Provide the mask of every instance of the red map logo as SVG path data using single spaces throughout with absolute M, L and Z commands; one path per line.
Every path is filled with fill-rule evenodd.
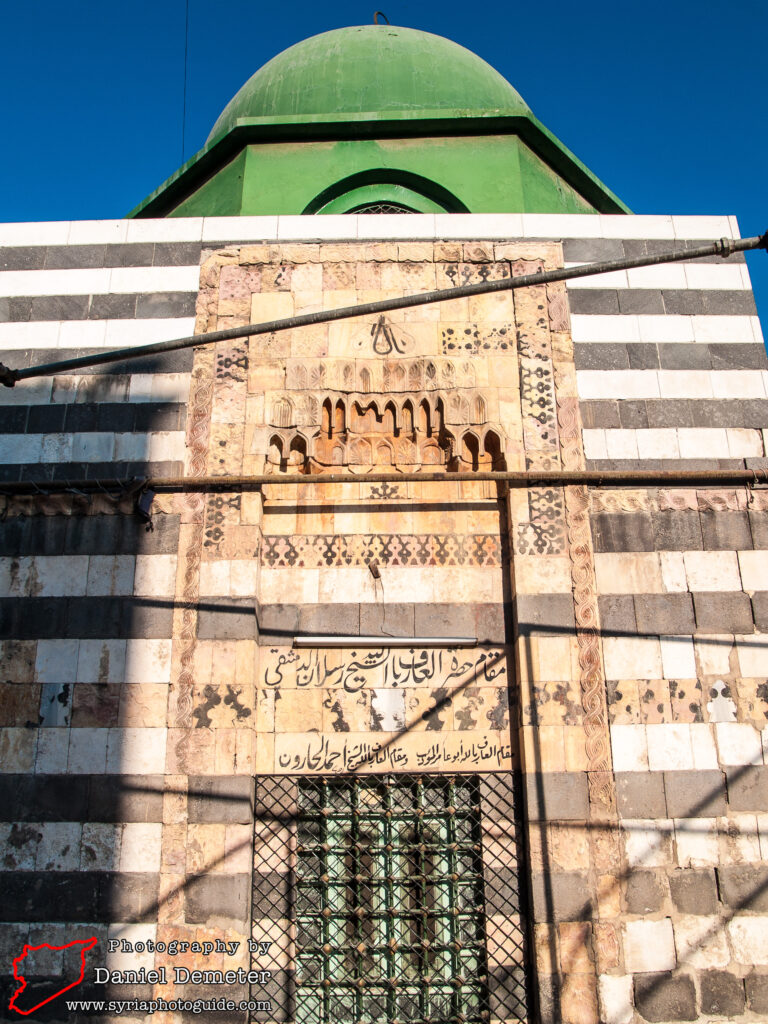
M 21 983 L 13 995 L 9 1004 L 9 1008 L 22 1015 L 28 1015 L 59 996 L 78 985 L 83 981 L 85 970 L 85 954 L 97 944 L 97 937 L 88 939 L 72 941 L 63 946 L 53 946 L 46 943 L 36 946 L 24 945 L 21 955 L 13 960 L 13 969 L 14 979 Z M 41 949 L 57 952 L 68 949 L 73 947 L 80 947 L 80 973 L 77 979 L 61 988 L 34 1006 L 28 1009 L 20 1009 L 14 1004 L 27 986 L 27 982 L 23 974 L 18 972 L 21 964 L 28 954 Z

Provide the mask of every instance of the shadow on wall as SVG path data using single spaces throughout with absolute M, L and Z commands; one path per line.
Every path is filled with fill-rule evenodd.
M 0 595 L 0 723 L 3 727 L 3 773 L 0 777 L 1 901 L 0 947 L 7 969 L 1 985 L 2 1019 L 73 1020 L 62 997 L 50 998 L 81 973 L 80 948 L 67 944 L 96 937 L 97 945 L 86 953 L 85 980 L 70 991 L 75 998 L 105 998 L 105 987 L 92 985 L 94 968 L 105 965 L 108 940 L 120 934 L 151 935 L 158 905 L 166 725 L 173 611 L 172 601 L 156 604 L 141 595 L 174 592 L 178 516 L 155 515 L 151 532 L 134 512 L 134 500 L 113 492 L 46 494 L 46 481 L 182 474 L 186 404 L 179 390 L 191 366 L 191 353 L 176 354 L 79 372 L 50 381 L 24 382 L 2 397 L 4 428 L 11 431 L 18 460 L 3 467 L 4 480 L 36 480 L 40 492 L 33 497 L 8 499 L 0 529 L 2 588 Z M 28 946 L 33 947 L 16 969 L 27 983 L 10 1010 L 8 1001 L 21 984 L 12 977 L 12 962 Z

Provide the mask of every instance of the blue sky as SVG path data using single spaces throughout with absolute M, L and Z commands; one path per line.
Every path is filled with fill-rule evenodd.
M 189 41 L 184 159 L 202 146 L 217 115 L 241 84 L 271 56 L 302 38 L 334 27 L 371 22 L 375 5 L 383 8 L 391 22 L 444 35 L 471 49 L 495 66 L 518 90 L 540 119 L 637 213 L 737 214 L 743 236 L 768 230 L 768 203 L 764 203 L 768 141 L 764 128 L 766 93 L 763 52 L 768 30 L 768 7 L 763 0 L 736 0 L 728 6 L 708 0 L 647 0 L 641 5 L 594 0 L 587 5 L 555 0 L 549 4 L 473 4 L 451 0 L 378 0 L 369 7 L 347 1 L 324 5 L 306 0 L 270 5 L 249 0 L 189 0 Z M 132 0 L 128 4 L 90 0 L 29 0 L 23 5 L 4 5 L 1 52 L 5 88 L 4 159 L 0 160 L 0 221 L 110 218 L 123 216 L 182 163 L 185 0 Z M 768 254 L 759 252 L 747 257 L 765 330 L 768 335 Z

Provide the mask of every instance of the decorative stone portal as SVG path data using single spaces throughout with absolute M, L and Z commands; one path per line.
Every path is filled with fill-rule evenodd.
M 580 814 L 582 843 L 591 820 L 612 837 L 615 811 L 586 491 L 578 487 L 510 491 L 486 482 L 418 481 L 367 484 L 366 475 L 376 469 L 422 471 L 583 468 L 581 432 L 564 287 L 540 286 L 291 331 L 196 351 L 190 400 L 187 471 L 190 476 L 269 473 L 275 480 L 257 492 L 186 495 L 181 529 L 169 736 L 171 770 L 180 775 L 218 773 L 301 779 L 375 780 L 383 773 L 473 773 L 483 786 L 520 772 L 528 795 L 538 988 L 581 1022 L 598 1019 L 592 933 L 575 907 L 567 947 L 547 935 L 553 912 L 547 876 L 555 860 L 549 830 Z M 448 243 L 244 246 L 203 253 L 197 324 L 201 332 L 454 285 L 525 274 L 563 262 L 559 245 Z M 515 986 L 522 985 L 519 932 L 488 927 L 481 945 Z M 381 647 L 293 650 L 293 637 L 300 635 L 381 635 Z M 587 845 L 582 902 L 598 902 L 598 892 L 617 884 L 599 849 Z M 390 637 L 475 636 L 477 649 L 389 649 Z M 519 1020 L 520 1006 L 494 1009 L 490 965 L 486 981 L 472 991 L 470 1015 L 489 1012 L 494 1020 Z M 283 474 L 340 471 L 349 474 L 346 482 L 295 486 L 279 482 Z M 351 1021 L 367 1019 L 351 987 L 331 1014 L 325 992 L 322 1012 L 338 1020 L 342 1002 Z M 299 917 L 289 927 L 272 923 L 282 970 L 296 970 L 281 942 L 288 933 L 295 944 Z M 555 644 L 568 669 L 553 677 L 541 654 Z M 574 801 L 549 801 L 552 786 L 574 787 Z M 273 854 L 282 864 L 291 849 L 287 832 Z M 412 1007 L 432 998 L 418 987 L 406 999 Z M 406 1020 L 404 1007 L 388 1003 L 388 1020 Z M 600 914 L 615 915 L 614 903 L 604 901 Z

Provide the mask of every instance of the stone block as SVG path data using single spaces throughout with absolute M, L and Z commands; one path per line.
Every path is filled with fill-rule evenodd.
M 651 680 L 663 678 L 660 642 L 657 636 L 625 636 L 615 637 L 607 636 L 603 644 L 606 678 L 610 680 Z
M 695 771 L 668 771 L 664 773 L 666 800 L 669 817 L 680 818 L 712 817 L 726 814 L 726 810 L 724 778 L 721 772 L 716 770 L 699 770 Z
M 626 975 L 622 976 L 600 975 L 598 982 L 601 1012 L 600 1020 L 606 1024 L 630 1024 L 634 1016 L 632 994 L 632 977 Z
M 568 594 L 552 594 L 548 595 L 518 595 L 515 602 L 518 631 L 521 635 L 560 635 L 564 630 L 571 631 L 575 628 L 573 598 Z
M 159 775 L 127 776 L 116 775 L 84 777 L 90 781 L 88 811 L 88 820 L 99 822 L 163 822 L 163 777 Z
M 639 370 L 658 369 L 660 365 L 657 345 L 653 343 L 627 343 L 627 350 L 630 368 Z M 660 301 L 654 303 L 654 296 L 658 293 L 648 292 L 635 292 L 627 291 L 627 297 L 632 296 L 630 302 L 623 302 L 620 296 L 620 305 L 635 305 L 637 309 L 622 309 L 622 313 L 643 312 L 653 312 L 651 307 L 656 304 L 660 305 Z M 649 307 L 642 310 L 642 306 Z
M 753 972 L 745 978 L 745 983 L 747 1002 L 748 1008 L 755 1013 L 768 1015 L 768 974 L 757 973 Z
M 129 873 L 122 872 L 117 874 L 103 875 L 100 889 L 102 920 L 126 922 L 149 922 L 156 920 L 157 914 L 159 887 L 159 874 L 140 872 Z
M 686 635 L 681 636 L 660 637 L 660 641 L 664 678 L 668 680 L 675 680 L 696 679 L 697 675 L 693 637 Z
M 755 549 L 768 550 L 768 511 L 755 511 L 748 512 L 752 538 L 752 545 Z
M 292 604 L 256 604 L 255 609 L 259 644 L 269 646 L 276 645 L 289 646 L 299 631 L 299 606 Z M 313 606 L 303 606 L 302 611 L 307 611 Z
M 624 959 L 627 970 L 633 973 L 642 973 L 673 970 L 676 964 L 675 945 L 672 924 L 668 917 L 657 921 L 640 920 L 624 922 L 623 935 Z
M 658 912 L 666 895 L 666 886 L 663 880 L 664 876 L 652 871 L 635 870 L 629 875 L 624 884 L 624 893 L 627 911 L 631 914 L 643 915 Z
M 578 872 L 548 873 L 533 873 L 531 881 L 531 886 L 534 920 L 542 922 L 579 921 L 589 920 L 594 912 L 593 902 L 590 896 L 587 875 Z
M 674 593 L 672 594 L 641 594 L 634 596 L 635 612 L 638 630 L 641 634 L 686 635 L 692 634 L 695 628 L 691 598 L 688 593 Z
M 601 631 L 603 635 L 635 635 L 637 631 L 634 602 L 631 595 L 605 595 L 598 597 L 598 601 Z
M 750 916 L 736 914 L 727 924 L 726 928 L 735 960 L 745 965 L 768 966 L 768 916 Z
M 622 819 L 622 826 L 624 837 L 624 851 L 627 863 L 631 868 L 651 868 L 667 866 L 673 862 L 673 847 L 674 829 L 671 819 L 659 819 L 650 821 L 646 819 Z
M 475 635 L 481 643 L 503 644 L 511 641 L 512 635 L 512 603 L 478 603 L 470 606 L 474 615 L 475 629 L 470 635 Z
M 584 820 L 589 817 L 589 805 L 587 777 L 585 773 L 575 772 L 539 772 L 525 774 L 526 803 L 529 820 L 537 821 Z
M 711 366 L 711 357 L 708 345 L 693 345 L 689 343 L 661 343 L 658 347 L 661 368 L 671 370 L 709 370 Z
M 473 612 L 474 604 L 464 604 L 426 603 L 413 605 L 414 635 L 429 636 L 475 636 L 475 620 Z M 361 606 L 361 623 L 367 613 L 367 606 Z
M 629 819 L 662 819 L 667 817 L 666 801 L 662 774 L 654 772 L 641 773 L 630 772 L 628 773 L 616 773 L 617 806 L 621 817 Z
M 647 429 L 649 425 L 646 404 L 643 400 L 624 400 L 619 403 L 619 410 L 620 426 L 625 429 Z M 637 442 L 641 443 L 640 435 Z
M 691 592 L 732 592 L 741 590 L 741 581 L 736 550 L 723 550 L 721 551 L 685 551 L 684 558 L 688 587 Z
M 234 926 L 244 927 L 249 918 L 251 877 L 245 874 L 229 875 L 208 875 L 188 876 L 184 897 L 186 922 L 190 923 L 209 924 L 225 921 Z
M 725 905 L 735 910 L 743 910 L 759 913 L 768 911 L 768 866 L 753 864 L 722 866 L 718 870 L 720 896 Z
M 594 400 L 580 402 L 580 408 L 583 426 L 588 429 L 596 429 L 617 428 L 622 425 L 616 401 L 608 400 Z M 590 345 L 585 347 L 591 350 L 601 347 Z
M 754 592 L 751 599 L 755 626 L 759 631 L 768 633 L 768 591 L 763 590 Z
M 741 765 L 725 767 L 727 785 L 728 803 L 732 811 L 765 811 L 768 807 L 768 766 L 752 765 Z
M 256 621 L 254 600 L 247 598 L 231 598 L 206 598 L 198 612 L 198 638 L 202 640 L 235 640 L 256 638 Z M 160 635 L 170 636 L 172 633 L 168 632 Z
M 753 633 L 752 607 L 748 595 L 740 591 L 732 592 L 702 592 L 693 594 L 697 631 L 704 633 Z
M 625 255 L 624 249 L 625 243 L 618 239 L 587 238 L 563 239 L 563 254 L 566 262 L 581 263 L 599 262 L 621 260 Z
M 639 512 L 630 514 L 616 513 L 601 513 L 591 516 L 590 520 L 595 551 L 602 552 L 654 551 L 654 540 L 650 513 Z
M 574 344 L 574 362 L 577 370 L 611 371 L 628 369 L 629 365 L 626 344 L 607 342 L 596 344 L 587 342 Z M 610 425 L 619 426 L 618 421 Z M 594 424 L 599 427 L 608 424 Z M 593 401 L 601 402 L 600 398 Z M 610 403 L 615 406 L 615 401 Z
M 716 723 L 715 728 L 720 761 L 724 765 L 744 765 L 763 766 L 763 753 L 760 733 L 752 724 L 735 722 Z
M 672 900 L 675 907 L 680 913 L 691 915 L 712 915 L 717 912 L 718 900 L 717 888 L 714 871 L 710 870 L 680 870 L 669 875 L 669 884 Z
M 696 996 L 693 980 L 687 975 L 671 976 L 667 973 L 643 973 L 636 976 L 634 980 L 636 1009 L 643 1018 L 650 1022 L 692 1021 L 697 1019 Z
M 322 635 L 360 635 L 360 607 L 357 603 L 342 603 L 307 605 L 299 605 L 298 632 L 305 635 L 317 634 Z
M 715 970 L 701 972 L 699 976 L 700 996 L 700 1008 L 702 1014 L 721 1016 L 731 1019 L 735 1016 L 743 1013 L 745 1006 L 745 989 L 743 980 L 728 972 Z
M 253 819 L 254 793 L 254 779 L 247 776 L 191 776 L 188 782 L 188 820 L 192 823 L 231 823 L 250 824 Z
M 646 402 L 646 408 L 648 419 L 648 426 L 652 428 L 688 428 L 694 426 L 694 413 L 695 401 L 688 399 L 657 399 Z
M 731 511 L 719 511 L 705 510 L 700 512 L 703 546 L 705 550 L 747 550 L 752 548 L 752 540 L 748 516 L 747 512 Z
M 538 980 L 538 1002 L 539 1016 L 541 1024 L 562 1024 L 562 1017 L 560 1005 L 560 979 L 555 975 L 541 975 Z
M 359 606 L 359 631 L 361 635 L 376 635 L 383 634 L 385 630 L 390 635 L 410 637 L 415 635 L 415 606 L 411 603 L 400 603 L 393 602 L 382 604 L 363 604 Z
M 652 552 L 596 552 L 595 557 L 595 568 L 599 594 L 660 594 L 664 592 L 662 583 L 659 553 Z
M 671 511 L 658 511 L 651 514 L 654 544 L 657 550 L 685 551 L 702 549 L 702 540 L 699 513 L 695 511 Z
M 583 289 L 571 289 L 568 294 L 571 313 L 576 314 L 597 315 L 616 314 L 620 313 L 618 295 L 615 290 L 596 288 L 585 288 Z

